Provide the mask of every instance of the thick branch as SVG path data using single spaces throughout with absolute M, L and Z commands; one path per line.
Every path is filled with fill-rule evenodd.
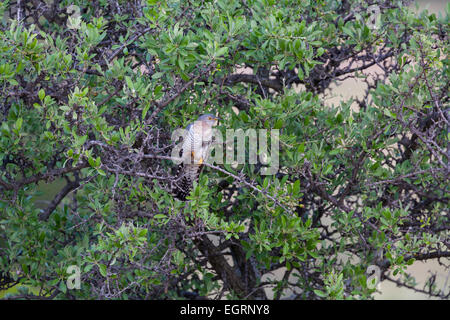
M 6 183 L 0 179 L 0 184 L 7 190 L 15 190 L 19 189 L 23 186 L 29 184 L 39 182 L 37 181 L 48 179 L 48 178 L 61 176 L 65 174 L 78 171 L 89 166 L 87 163 L 83 163 L 74 167 L 70 167 L 55 169 L 44 174 L 40 173 L 35 175 L 28 178 L 23 179 L 17 182 L 12 184 Z
M 46 209 L 46 210 L 39 215 L 39 219 L 44 221 L 48 220 L 48 219 L 50 215 L 64 198 L 69 193 L 80 186 L 80 184 L 78 180 L 74 180 L 76 181 L 68 181 L 68 182 L 64 188 L 57 194 L 50 204 Z
M 246 291 L 242 279 L 238 276 L 233 268 L 229 265 L 224 256 L 214 245 L 208 237 L 205 235 L 200 238 L 195 239 L 194 242 L 200 251 L 208 260 L 218 275 L 222 280 L 226 286 L 227 286 L 240 298 L 246 297 Z

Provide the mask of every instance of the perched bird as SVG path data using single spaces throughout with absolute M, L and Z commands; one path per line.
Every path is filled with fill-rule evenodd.
M 204 114 L 195 121 L 186 127 L 181 153 L 182 162 L 179 167 L 177 177 L 173 183 L 172 192 L 177 199 L 185 201 L 193 186 L 194 181 L 198 179 L 201 170 L 209 155 L 210 147 L 212 143 L 213 132 L 212 127 L 215 126 L 219 118 L 211 114 Z

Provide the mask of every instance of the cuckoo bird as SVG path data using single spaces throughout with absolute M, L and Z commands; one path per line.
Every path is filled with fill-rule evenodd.
M 180 165 L 177 176 L 173 184 L 172 193 L 180 200 L 185 201 L 193 186 L 194 181 L 198 179 L 201 170 L 209 155 L 210 147 L 212 142 L 213 132 L 212 128 L 217 122 L 219 118 L 211 114 L 204 114 L 197 119 L 197 120 L 186 127 L 182 148 L 182 157 L 181 155 L 182 162 Z

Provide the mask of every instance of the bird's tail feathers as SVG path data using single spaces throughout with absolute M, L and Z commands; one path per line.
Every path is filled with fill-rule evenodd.
M 180 165 L 176 174 L 176 178 L 173 182 L 172 187 L 172 193 L 178 200 L 185 201 L 187 196 L 189 195 L 192 189 L 194 181 L 197 180 L 202 167 L 201 165 L 185 164 L 180 164 Z

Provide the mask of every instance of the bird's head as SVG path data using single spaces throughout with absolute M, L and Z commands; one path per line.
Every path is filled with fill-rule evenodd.
M 220 120 L 218 117 L 212 114 L 204 114 L 199 117 L 197 121 L 201 121 L 207 125 L 211 127 L 215 126 L 218 120 Z

